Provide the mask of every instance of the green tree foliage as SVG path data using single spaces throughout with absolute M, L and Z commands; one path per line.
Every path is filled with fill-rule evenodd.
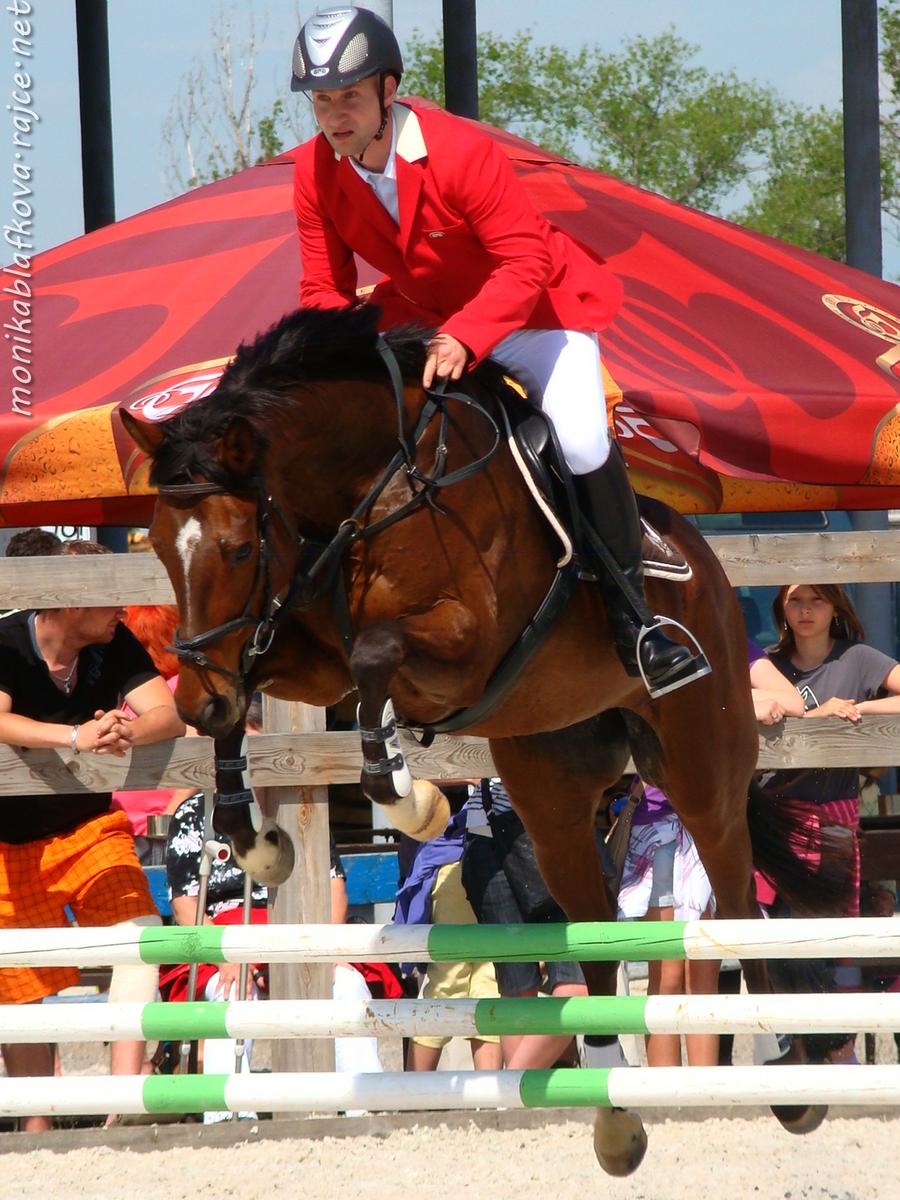
M 619 54 L 604 53 L 597 45 L 569 53 L 558 46 L 537 46 L 530 31 L 504 38 L 486 33 L 479 38 L 479 90 L 481 119 L 517 133 L 571 159 L 704 209 L 717 210 L 735 186 L 745 178 L 771 127 L 776 99 L 772 90 L 690 64 L 698 50 L 670 30 L 654 38 L 634 37 Z M 404 91 L 443 101 L 443 56 L 440 44 L 414 36 L 408 46 Z
M 787 103 L 771 88 L 740 80 L 734 73 L 712 73 L 696 63 L 698 49 L 669 30 L 653 38 L 635 36 L 616 54 L 591 45 L 574 52 L 537 44 L 529 31 L 504 38 L 488 33 L 479 37 L 480 118 L 507 129 L 575 161 L 839 260 L 845 256 L 842 117 L 840 111 Z M 883 77 L 882 180 L 885 213 L 900 222 L 900 0 L 889 0 L 880 9 Z M 409 42 L 404 90 L 443 102 L 443 60 L 441 44 L 416 36 Z
M 770 133 L 766 148 L 764 173 L 761 178 L 748 180 L 751 196 L 750 202 L 730 215 L 735 220 L 748 227 L 810 249 L 836 260 L 843 260 L 846 252 L 842 113 L 838 110 L 809 110 L 796 106 L 786 106 Z

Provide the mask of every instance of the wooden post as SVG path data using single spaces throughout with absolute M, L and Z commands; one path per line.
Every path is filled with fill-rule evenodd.
M 278 787 L 266 789 L 267 808 L 292 838 L 296 855 L 295 868 L 289 880 L 278 888 L 274 901 L 270 900 L 270 920 L 276 923 L 327 923 L 331 920 L 329 831 L 327 786 L 306 788 Z M 273 999 L 332 999 L 333 968 L 331 964 L 272 964 L 270 971 L 270 994 Z M 334 1047 L 331 1039 L 279 1039 L 272 1042 L 272 1065 L 274 1071 L 334 1071 Z M 264 697 L 264 731 L 271 733 L 323 732 L 325 728 L 325 710 L 301 704 Z

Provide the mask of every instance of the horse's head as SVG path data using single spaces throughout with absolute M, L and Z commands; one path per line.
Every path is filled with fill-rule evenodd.
M 296 539 L 278 500 L 259 474 L 265 443 L 251 420 L 231 415 L 206 437 L 191 441 L 189 423 L 176 420 L 163 425 L 142 424 L 123 411 L 122 419 L 131 437 L 154 460 L 153 475 L 159 494 L 150 533 L 151 541 L 173 584 L 180 617 L 175 649 L 182 663 L 176 699 L 184 720 L 211 736 L 222 736 L 242 718 L 260 673 L 258 660 L 272 641 L 279 598 L 287 589 L 296 562 Z
M 162 424 L 149 424 L 120 412 L 129 435 L 153 460 L 151 479 L 159 492 L 150 538 L 172 582 L 181 616 L 176 646 L 183 665 L 175 700 L 185 720 L 211 736 L 222 736 L 243 714 L 253 688 L 269 676 L 264 655 L 278 622 L 277 613 L 292 584 L 301 552 L 312 542 L 327 543 L 350 514 L 373 471 L 383 468 L 397 448 L 395 393 L 377 349 L 377 309 L 332 311 L 298 310 L 238 353 L 213 393 Z M 422 336 L 408 333 L 393 341 L 410 375 L 421 371 Z

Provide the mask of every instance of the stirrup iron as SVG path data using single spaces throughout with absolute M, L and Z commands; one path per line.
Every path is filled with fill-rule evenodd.
M 704 652 L 696 636 L 681 623 L 674 619 L 655 613 L 651 624 L 642 625 L 635 646 L 635 656 L 640 677 L 648 694 L 652 700 L 658 699 L 710 674 L 712 669 Z M 649 633 L 656 629 L 676 628 L 685 635 L 696 657 L 689 665 L 689 673 L 654 688 L 651 684 L 644 670 L 641 655 L 642 644 Z

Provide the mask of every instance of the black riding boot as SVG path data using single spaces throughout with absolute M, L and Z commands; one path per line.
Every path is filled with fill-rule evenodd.
M 606 464 L 590 473 L 573 477 L 583 518 L 614 559 L 634 594 L 632 601 L 604 568 L 607 608 L 612 633 L 619 656 L 629 675 L 638 676 L 642 671 L 651 696 L 656 697 L 675 690 L 708 673 L 710 669 L 705 657 L 671 640 L 658 626 L 648 628 L 640 642 L 640 668 L 637 659 L 638 637 L 650 618 L 644 593 L 642 554 L 642 528 L 635 498 L 620 451 L 614 444 Z

